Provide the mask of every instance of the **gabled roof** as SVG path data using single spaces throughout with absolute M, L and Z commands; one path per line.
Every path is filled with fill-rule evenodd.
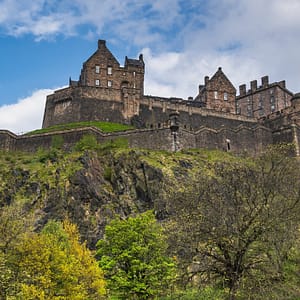
M 84 65 L 88 62 L 95 56 L 100 52 L 103 54 L 107 53 L 106 54 L 105 56 L 107 56 L 109 60 L 118 65 L 120 65 L 120 63 L 118 61 L 106 46 L 106 41 L 104 40 L 98 40 L 98 48 L 84 63 Z
M 208 83 L 208 85 L 211 81 L 212 82 L 216 80 L 218 80 L 219 77 L 223 77 L 223 78 L 232 88 L 233 89 L 236 91 L 236 89 L 229 79 L 227 77 L 222 70 L 222 69 L 220 66 L 217 71 L 210 79 Z

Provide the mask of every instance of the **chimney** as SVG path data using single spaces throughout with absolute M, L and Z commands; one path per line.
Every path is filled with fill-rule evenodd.
M 101 46 L 106 46 L 106 41 L 104 40 L 98 40 L 98 48 L 99 50 Z
M 267 87 L 269 83 L 269 79 L 268 76 L 265 76 L 261 78 L 262 85 L 263 87 Z
M 250 82 L 251 90 L 253 92 L 257 90 L 257 80 L 254 80 Z
M 204 82 L 205 86 L 207 85 L 209 80 L 209 76 L 205 76 L 204 78 Z
M 283 80 L 278 83 L 280 87 L 285 88 L 286 88 L 286 84 L 285 80 Z
M 239 86 L 239 90 L 240 96 L 242 96 L 246 95 L 246 84 L 241 85 Z

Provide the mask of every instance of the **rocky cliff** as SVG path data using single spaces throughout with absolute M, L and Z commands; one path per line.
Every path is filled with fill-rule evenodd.
M 0 206 L 22 203 L 28 213 L 33 211 L 36 230 L 40 229 L 50 219 L 63 219 L 67 217 L 73 222 L 78 224 L 83 239 L 87 240 L 89 245 L 92 249 L 97 241 L 102 235 L 105 224 L 117 214 L 123 217 L 151 209 L 155 211 L 158 220 L 164 220 L 170 212 L 175 210 L 169 195 L 184 188 L 183 181 L 192 180 L 201 167 L 205 169 L 206 163 L 213 157 L 220 158 L 227 155 L 217 152 L 193 151 L 177 153 L 171 153 L 158 151 L 135 150 L 124 148 L 109 148 L 96 151 L 89 150 L 66 153 L 57 150 L 39 151 L 35 154 L 13 153 L 2 153 L 0 161 Z

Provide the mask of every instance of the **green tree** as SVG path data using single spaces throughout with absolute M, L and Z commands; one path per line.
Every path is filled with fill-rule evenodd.
M 25 211 L 20 204 L 13 203 L 9 206 L 4 206 L 0 208 L 0 299 L 5 299 L 12 295 L 14 295 L 17 289 L 15 277 L 17 272 L 14 261 L 15 248 L 26 233 L 32 230 L 33 219 L 30 213 Z
M 23 299 L 75 299 L 79 300 L 88 299 L 102 299 L 105 294 L 105 284 L 102 272 L 91 252 L 87 249 L 86 245 L 79 242 L 79 235 L 76 226 L 67 221 L 62 224 L 57 222 L 50 221 L 45 227 L 41 233 L 32 233 L 27 235 L 19 245 L 17 253 L 18 276 L 17 280 L 20 287 L 19 296 Z
M 166 293 L 176 276 L 175 265 L 174 261 L 166 256 L 167 245 L 164 239 L 161 226 L 156 221 L 152 211 L 148 211 L 135 217 L 130 217 L 125 220 L 116 219 L 106 226 L 105 231 L 104 239 L 98 241 L 97 246 L 97 256 L 99 259 L 99 265 L 103 269 L 109 288 L 114 296 L 116 296 L 120 299 L 151 299 L 158 295 Z
M 190 191 L 176 196 L 177 210 L 173 218 L 173 239 L 186 255 L 189 264 L 189 275 L 201 283 L 212 281 L 218 282 L 229 289 L 229 299 L 235 299 L 245 291 L 249 290 L 248 299 L 258 299 L 258 295 L 265 299 L 269 297 L 264 294 L 273 283 L 283 280 L 284 263 L 288 253 L 294 242 L 299 222 L 300 204 L 300 179 L 299 164 L 297 160 L 288 156 L 288 151 L 277 148 L 266 153 L 261 157 L 250 160 L 235 160 L 230 163 L 220 162 L 210 164 L 210 175 L 204 174 L 199 174 L 198 180 Z

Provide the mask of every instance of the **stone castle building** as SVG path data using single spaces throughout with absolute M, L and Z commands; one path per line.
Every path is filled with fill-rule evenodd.
M 0 130 L 0 149 L 33 151 L 40 146 L 49 148 L 53 136 L 58 134 L 62 136 L 66 147 L 69 147 L 85 134 L 94 134 L 99 141 L 111 140 L 120 137 L 125 137 L 132 147 L 142 147 L 155 149 L 176 150 L 186 148 L 198 148 L 202 147 L 237 152 L 247 152 L 253 154 L 261 152 L 270 144 L 283 142 L 294 143 L 296 147 L 296 154 L 299 155 L 300 122 L 300 94 L 294 94 L 286 88 L 285 81 L 270 83 L 267 75 L 262 78 L 259 87 L 256 80 L 251 81 L 248 92 L 245 84 L 240 86 L 238 96 L 236 89 L 220 67 L 211 78 L 205 76 L 204 81 L 199 87 L 197 95 L 186 99 L 144 95 L 144 77 L 145 65 L 142 54 L 138 59 L 125 58 L 124 67 L 120 64 L 107 47 L 105 40 L 99 40 L 96 52 L 84 62 L 78 81 L 70 80 L 68 87 L 57 91 L 47 97 L 42 128 L 46 128 L 54 125 L 86 121 L 107 121 L 134 125 L 137 130 L 109 134 L 105 134 L 94 128 L 89 127 L 74 130 L 29 136 L 17 136 L 10 132 Z

